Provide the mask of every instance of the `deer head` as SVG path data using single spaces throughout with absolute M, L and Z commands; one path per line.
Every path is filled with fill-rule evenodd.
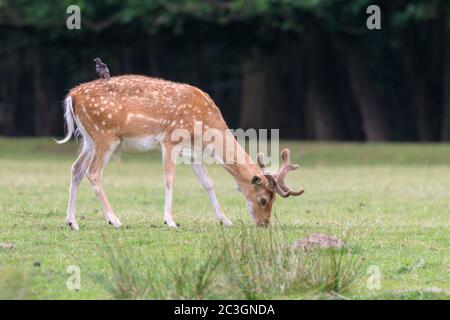
M 304 193 L 304 190 L 294 191 L 287 187 L 285 182 L 285 178 L 288 172 L 295 170 L 299 167 L 290 163 L 290 152 L 288 149 L 284 149 L 281 153 L 281 155 L 283 162 L 279 170 L 276 174 L 272 174 L 267 171 L 264 159 L 264 155 L 260 152 L 257 156 L 257 161 L 263 175 L 254 175 L 250 181 L 251 188 L 241 188 L 246 197 L 248 210 L 254 218 L 257 225 L 267 225 L 270 221 L 272 206 L 275 199 L 275 194 L 277 194 L 284 198 L 291 196 L 299 196 Z

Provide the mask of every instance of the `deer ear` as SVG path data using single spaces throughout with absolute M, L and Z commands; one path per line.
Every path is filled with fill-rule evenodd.
M 251 181 L 251 185 L 256 186 L 256 185 L 260 185 L 262 181 L 261 177 L 257 175 L 256 175 L 252 177 Z

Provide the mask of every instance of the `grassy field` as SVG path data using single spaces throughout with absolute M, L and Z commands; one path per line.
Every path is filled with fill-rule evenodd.
M 188 166 L 178 167 L 174 196 L 174 220 L 181 225 L 178 230 L 169 230 L 162 223 L 164 195 L 160 154 L 123 155 L 120 163 L 113 159 L 105 171 L 104 187 L 116 214 L 122 220 L 123 228 L 115 231 L 104 219 L 99 205 L 87 180 L 81 184 L 77 214 L 80 231 L 74 232 L 64 226 L 69 182 L 69 168 L 75 157 L 76 147 L 74 143 L 57 147 L 50 139 L 0 139 L 0 244 L 11 243 L 13 248 L 0 248 L 0 298 L 62 299 L 159 298 L 273 298 L 425 299 L 429 298 L 450 299 L 450 145 L 387 144 L 349 144 L 281 143 L 291 148 L 294 160 L 302 166 L 289 177 L 289 185 L 305 187 L 306 192 L 301 198 L 277 199 L 274 209 L 273 227 L 268 229 L 253 228 L 241 194 L 236 192 L 233 180 L 220 166 L 210 166 L 209 170 L 215 184 L 215 189 L 225 213 L 236 225 L 230 229 L 221 228 L 216 221 L 209 201 Z M 288 256 L 258 251 L 258 242 L 263 250 L 271 245 L 267 241 L 283 242 L 280 251 L 293 241 L 313 233 L 324 233 L 345 239 L 349 247 L 342 253 L 345 263 L 339 267 L 329 267 L 327 257 L 312 257 L 315 253 L 301 254 L 304 272 L 296 274 L 298 284 L 279 287 L 287 264 L 279 262 Z M 72 291 L 66 287 L 68 265 L 78 265 L 81 271 L 81 291 Z M 380 270 L 380 288 L 368 289 L 367 282 L 373 268 Z M 227 266 L 217 260 L 224 252 L 224 242 L 232 262 Z M 344 275 L 353 272 L 350 281 Z

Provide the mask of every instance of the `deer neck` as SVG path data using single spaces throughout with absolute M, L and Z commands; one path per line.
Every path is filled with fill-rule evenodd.
M 260 168 L 256 165 L 248 154 L 237 141 L 233 135 L 228 131 L 223 135 L 225 135 L 225 139 L 223 148 L 224 152 L 219 160 L 222 162 L 223 166 L 233 177 L 241 190 L 243 191 L 249 188 L 252 177 L 256 175 L 262 175 Z

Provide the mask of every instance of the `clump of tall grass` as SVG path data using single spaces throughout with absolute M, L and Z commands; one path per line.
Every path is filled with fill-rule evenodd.
M 221 245 L 223 249 L 225 260 L 224 267 L 229 280 L 232 287 L 238 288 L 246 299 L 268 298 L 278 295 L 295 292 L 315 291 L 322 292 L 345 292 L 358 277 L 361 273 L 360 259 L 356 258 L 348 249 L 317 249 L 305 251 L 294 249 L 282 229 L 274 228 L 263 230 L 256 228 L 241 227 L 237 235 L 223 235 Z
M 361 259 L 348 248 L 340 249 L 316 249 L 307 251 L 295 249 L 282 229 L 275 227 L 263 229 L 241 225 L 232 230 L 219 229 L 219 236 L 204 242 L 198 253 L 178 258 L 168 256 L 154 257 L 145 260 L 145 265 L 139 266 L 139 257 L 133 258 L 132 250 L 122 243 L 116 242 L 105 242 L 115 244 L 104 248 L 110 270 L 107 276 L 99 276 L 95 277 L 115 299 L 206 299 L 210 298 L 233 299 L 264 299 L 282 296 L 289 294 L 299 294 L 309 292 L 341 294 L 347 292 L 361 273 Z
M 138 255 L 132 249 L 117 241 L 112 241 L 110 245 L 106 245 L 104 249 L 104 256 L 109 267 L 109 271 L 107 275 L 91 273 L 95 281 L 99 282 L 115 299 L 203 299 L 212 283 L 213 275 L 218 266 L 220 261 L 220 257 L 210 252 L 210 253 L 200 257 L 187 257 L 177 260 L 166 256 L 148 259 L 145 260 L 145 267 L 139 267 L 137 263 L 139 259 Z
M 220 263 L 221 263 L 221 257 L 215 253 L 210 251 L 205 257 L 192 257 L 185 259 L 180 263 L 167 266 L 170 274 L 166 287 L 169 288 L 170 298 L 183 299 L 201 299 L 207 297 L 211 288 L 216 280 L 215 276 Z
M 230 285 L 234 290 L 238 289 L 246 299 L 253 299 L 262 298 L 266 293 L 279 292 L 284 290 L 286 285 L 286 281 L 292 271 L 290 268 L 295 263 L 295 256 L 290 255 L 289 244 L 281 239 L 276 233 L 271 232 L 271 229 L 265 230 L 241 226 L 237 234 L 223 233 L 221 238 L 217 245 L 223 253 L 224 261 L 223 265 L 225 274 Z
M 296 277 L 292 283 L 292 289 L 314 289 L 321 292 L 334 293 L 346 293 L 356 281 L 363 274 L 362 269 L 362 259 L 352 253 L 350 249 L 342 248 L 344 249 L 327 248 L 329 249 L 317 249 L 311 252 L 303 253 L 300 258 L 302 261 L 298 265 L 296 272 Z
M 107 261 L 110 268 L 108 275 L 98 274 L 94 274 L 94 279 L 98 282 L 103 285 L 106 290 L 116 299 L 146 299 L 150 291 L 154 290 L 151 282 L 149 282 L 145 272 L 144 272 L 136 266 L 136 261 L 130 254 L 129 249 L 117 241 L 114 241 L 104 246 L 104 256 Z

